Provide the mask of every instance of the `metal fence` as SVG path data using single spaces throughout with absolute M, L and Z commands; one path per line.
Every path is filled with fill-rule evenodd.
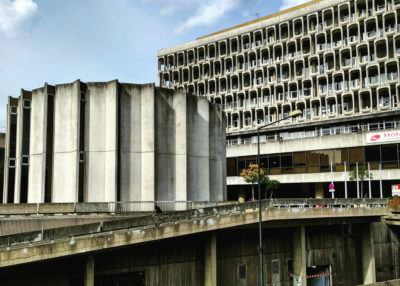
M 192 201 L 132 201 L 130 202 L 110 202 L 108 206 L 108 211 L 112 213 L 117 213 L 140 212 L 154 212 L 156 205 L 160 208 L 162 212 L 178 211 L 183 210 L 190 210 L 192 207 Z

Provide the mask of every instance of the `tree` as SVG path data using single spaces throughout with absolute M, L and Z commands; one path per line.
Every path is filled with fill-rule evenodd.
M 363 191 L 363 182 L 368 179 L 368 178 L 373 179 L 373 177 L 372 173 L 369 173 L 370 177 L 368 175 L 368 168 L 364 166 L 358 166 L 358 181 L 362 182 L 361 183 L 361 197 L 363 197 L 364 196 Z M 352 181 L 357 181 L 357 168 L 354 168 L 349 174 L 349 179 Z
M 254 194 L 254 184 L 258 183 L 259 182 L 258 177 L 258 164 L 250 164 L 248 168 L 247 169 L 243 169 L 240 174 L 244 179 L 246 183 L 251 183 L 252 185 L 252 200 L 254 200 L 255 199 Z M 266 191 L 271 190 L 271 196 L 272 198 L 273 191 L 279 187 L 280 182 L 276 180 L 271 180 L 266 173 L 264 169 L 260 168 L 260 184 L 264 185 L 266 189 Z
M 280 182 L 276 180 L 271 180 L 268 176 L 268 179 L 266 184 L 266 188 L 267 192 L 269 190 L 271 191 L 270 195 L 270 199 L 272 198 L 274 190 L 278 189 L 278 188 L 280 184 Z

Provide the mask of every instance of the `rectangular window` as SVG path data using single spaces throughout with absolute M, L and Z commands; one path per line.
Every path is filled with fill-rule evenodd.
M 294 153 L 293 154 L 293 158 L 294 172 L 297 173 L 305 173 L 306 171 L 306 153 L 304 152 L 296 152 Z
M 237 158 L 227 158 L 227 176 L 237 176 Z
M 29 156 L 27 155 L 22 155 L 22 165 L 27 166 L 29 165 Z
M 274 155 L 269 157 L 269 174 L 273 175 L 280 174 L 280 156 L 278 155 L 279 156 Z
M 238 171 L 240 175 L 240 172 L 244 169 L 246 169 L 245 158 L 246 157 L 239 157 L 238 160 Z
M 363 147 L 356 147 L 354 148 L 349 148 L 349 160 L 350 164 L 354 164 L 358 162 L 358 164 L 363 164 L 364 162 L 364 152 Z
M 309 174 L 310 173 L 318 172 L 320 171 L 319 166 L 319 152 L 315 151 L 311 151 L 306 153 L 307 169 Z
M 322 150 L 324 151 L 320 151 L 320 162 L 321 172 L 330 172 L 331 170 L 331 161 L 333 164 L 334 160 L 334 151 L 332 150 Z
M 272 274 L 278 274 L 279 272 L 279 260 L 272 260 Z
M 382 169 L 390 169 L 397 168 L 397 159 L 398 161 L 397 154 L 397 145 L 395 144 L 392 144 L 388 145 L 381 145 Z
M 16 164 L 15 163 L 15 159 L 13 158 L 9 158 L 9 168 L 15 168 Z
M 31 101 L 27 99 L 24 99 L 23 102 L 23 108 L 28 109 L 32 108 L 31 107 Z
M 242 263 L 238 265 L 238 277 L 239 279 L 237 280 L 245 280 L 247 277 L 247 268 L 246 264 Z
M 18 110 L 17 106 L 11 106 L 10 111 L 11 114 L 16 114 L 14 115 L 18 114 Z
M 282 174 L 289 174 L 293 173 L 293 157 L 291 153 L 289 154 L 282 154 L 281 157 L 281 164 Z

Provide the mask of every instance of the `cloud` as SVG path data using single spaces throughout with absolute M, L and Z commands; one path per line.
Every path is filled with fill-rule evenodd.
M 311 0 L 282 0 L 282 6 L 281 4 L 280 9 L 281 11 L 292 7 L 297 6 L 310 1 Z
M 175 34 L 182 34 L 187 31 L 194 27 L 199 26 L 209 26 L 214 24 L 220 20 L 223 15 L 227 12 L 235 8 L 240 4 L 240 0 L 211 0 L 206 3 L 201 5 L 197 10 L 196 14 L 189 18 L 183 23 L 176 27 L 174 31 Z
M 38 6 L 34 1 L 30 0 L 0 0 L 0 31 L 4 33 L 7 37 L 12 37 L 16 36 L 19 32 L 28 28 L 31 24 L 38 14 Z

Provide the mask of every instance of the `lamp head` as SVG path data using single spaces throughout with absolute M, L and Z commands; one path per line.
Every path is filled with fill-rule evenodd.
M 290 117 L 294 118 L 302 115 L 302 111 L 298 110 L 297 110 L 290 112 L 288 117 Z

